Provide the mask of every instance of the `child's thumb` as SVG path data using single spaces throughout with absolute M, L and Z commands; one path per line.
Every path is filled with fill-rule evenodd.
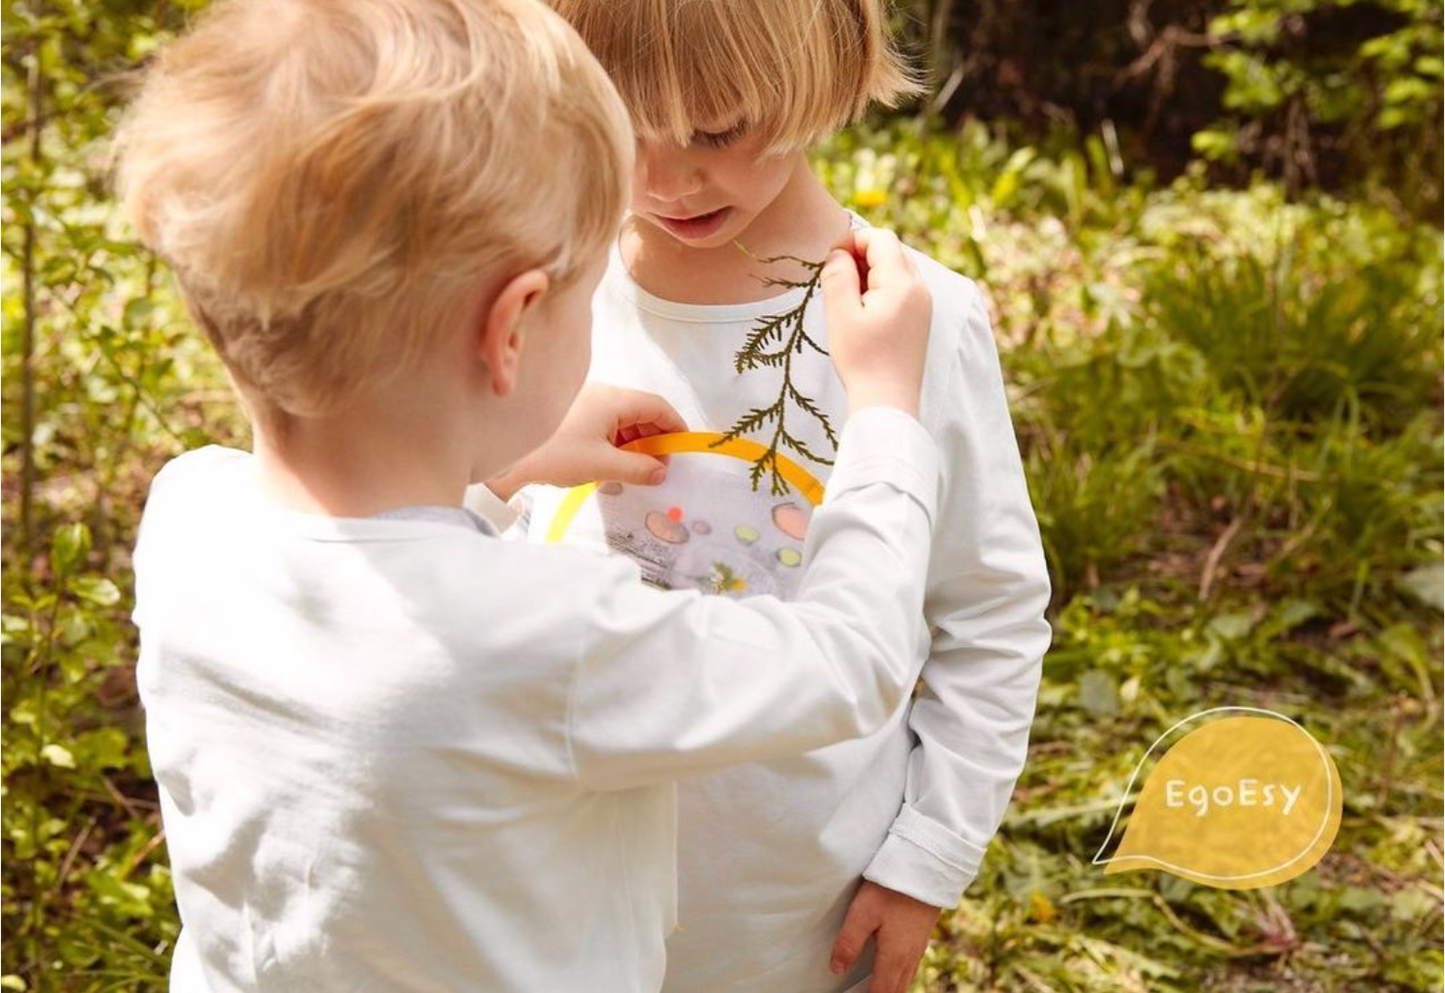
M 830 314 L 839 315 L 856 311 L 861 308 L 861 284 L 857 261 L 850 252 L 835 248 L 827 257 L 821 272 L 821 286 L 825 305 Z
M 637 485 L 656 485 L 662 482 L 666 475 L 666 465 L 654 456 L 614 449 L 604 461 L 603 465 L 597 475 L 598 481 L 606 481 Z

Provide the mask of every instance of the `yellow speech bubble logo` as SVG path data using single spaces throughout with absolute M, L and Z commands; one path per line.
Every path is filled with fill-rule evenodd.
M 1135 770 L 1105 842 L 1092 861 L 1105 866 L 1105 874 L 1144 869 L 1162 870 L 1206 886 L 1227 889 L 1251 889 L 1283 883 L 1312 868 L 1333 844 L 1342 818 L 1343 794 L 1338 771 L 1330 755 L 1302 726 L 1284 715 L 1258 708 L 1222 707 L 1195 714 L 1175 725 L 1151 745 Z M 1142 766 L 1165 739 L 1187 724 L 1221 713 L 1232 713 L 1194 728 L 1165 752 L 1146 780 L 1114 856 L 1104 858 Z

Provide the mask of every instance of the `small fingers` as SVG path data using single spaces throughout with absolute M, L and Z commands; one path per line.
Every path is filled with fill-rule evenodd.
M 643 434 L 660 434 L 686 431 L 688 427 L 680 413 L 660 396 L 655 398 L 657 403 L 651 410 L 645 427 L 650 429 Z
M 597 481 L 614 482 L 636 485 L 657 485 L 666 478 L 666 466 L 659 459 L 643 454 L 616 450 L 603 460 L 595 474 Z
M 868 903 L 855 897 L 840 928 L 831 953 L 830 968 L 835 975 L 842 975 L 851 970 L 869 938 L 878 928 L 880 923 L 877 913 L 871 909 Z
M 830 245 L 830 250 L 841 250 L 856 255 L 862 255 L 864 250 L 858 240 L 858 235 L 869 229 L 855 229 L 850 227 L 847 231 Z
M 898 979 L 904 967 L 903 957 L 899 953 L 896 939 L 890 939 L 890 931 L 885 917 L 884 925 L 879 928 L 876 937 L 876 950 L 868 993 L 896 993 Z
M 654 429 L 651 433 L 666 433 L 687 430 L 687 425 L 680 413 L 663 397 L 650 393 L 638 392 L 634 394 L 630 418 L 631 423 L 641 426 L 649 426 Z
M 860 252 L 866 259 L 870 267 L 881 265 L 893 265 L 899 267 L 904 266 L 904 254 L 901 242 L 894 231 L 884 228 L 865 228 L 855 233 L 855 241 Z
M 831 314 L 838 316 L 856 311 L 860 305 L 861 283 L 857 261 L 852 253 L 843 249 L 836 249 L 829 253 L 820 275 L 823 296 L 825 304 Z
M 623 444 L 653 435 L 687 430 L 686 422 L 674 407 L 659 395 L 642 391 L 617 389 L 613 398 L 615 431 L 614 438 L 616 444 Z
M 916 969 L 916 964 L 912 968 L 896 954 L 886 954 L 880 947 L 874 966 L 867 993 L 905 993 Z
M 617 446 L 622 446 L 636 440 L 642 436 L 638 426 L 629 424 L 622 426 L 617 430 L 614 442 Z
M 918 967 L 922 957 L 921 953 L 915 957 L 910 957 L 905 963 L 901 965 L 897 973 L 895 993 L 906 993 L 918 971 Z

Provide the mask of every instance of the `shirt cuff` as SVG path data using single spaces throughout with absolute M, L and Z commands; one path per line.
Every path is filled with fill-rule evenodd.
M 485 485 L 480 483 L 469 486 L 466 490 L 463 503 L 466 508 L 486 519 L 499 533 L 507 531 L 516 521 L 520 515 L 520 508 L 502 500 Z
M 946 909 L 956 907 L 962 899 L 963 892 L 979 872 L 984 851 L 905 803 L 883 843 L 863 874 L 865 879 L 928 904 Z
M 899 409 L 883 406 L 867 407 L 850 417 L 845 424 L 839 443 L 834 468 L 827 482 L 824 505 L 849 490 L 881 482 L 890 484 L 917 500 L 924 508 L 931 523 L 935 521 L 940 487 L 940 457 L 935 441 L 917 419 Z

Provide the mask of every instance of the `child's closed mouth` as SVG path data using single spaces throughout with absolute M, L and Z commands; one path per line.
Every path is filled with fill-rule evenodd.
M 688 217 L 673 217 L 657 214 L 653 215 L 668 231 L 681 240 L 703 240 L 715 233 L 721 226 L 731 208 L 723 207 L 709 212 Z

